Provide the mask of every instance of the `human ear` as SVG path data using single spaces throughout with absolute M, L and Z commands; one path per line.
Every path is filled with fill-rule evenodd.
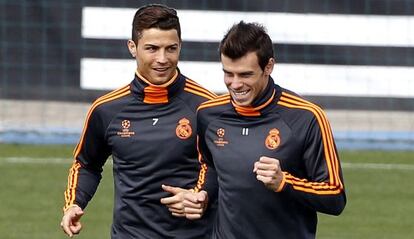
M 274 67 L 275 61 L 275 59 L 274 58 L 270 58 L 266 66 L 265 65 L 264 73 L 267 75 L 271 75 L 272 72 Z
M 131 56 L 135 58 L 136 56 L 136 46 L 134 42 L 135 41 L 129 40 L 128 39 L 127 46 L 129 51 L 131 55 Z

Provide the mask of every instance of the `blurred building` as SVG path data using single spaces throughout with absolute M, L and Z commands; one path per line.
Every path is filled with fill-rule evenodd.
M 273 39 L 277 63 L 273 76 L 277 84 L 303 95 L 326 109 L 339 147 L 354 149 L 365 148 L 414 150 L 414 2 L 407 0 L 282 0 L 278 1 L 264 0 L 249 1 L 245 0 L 199 1 L 74 0 L 70 1 L 56 0 L 3 0 L 0 4 L 0 142 L 33 143 L 75 143 L 80 134 L 89 104 L 100 95 L 129 83 L 134 77 L 135 63 L 127 51 L 126 40 L 130 37 L 132 19 L 136 9 L 142 5 L 155 2 L 167 4 L 177 9 L 182 26 L 183 47 L 179 67 L 185 75 L 219 94 L 225 92 L 218 52 L 218 43 L 227 29 L 234 23 L 243 20 L 248 22 L 256 21 L 264 25 Z

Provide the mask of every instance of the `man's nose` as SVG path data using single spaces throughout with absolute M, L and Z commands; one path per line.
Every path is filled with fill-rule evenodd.
M 234 76 L 231 83 L 230 87 L 233 89 L 239 89 L 243 87 L 243 83 L 241 79 L 237 76 Z
M 159 50 L 157 55 L 157 59 L 156 59 L 158 63 L 164 64 L 167 63 L 168 60 L 167 59 L 166 51 L 164 49 L 160 49 L 162 50 Z

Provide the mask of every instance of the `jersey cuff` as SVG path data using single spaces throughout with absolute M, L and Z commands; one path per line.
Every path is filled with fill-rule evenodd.
M 80 206 L 76 204 L 72 204 L 68 206 L 65 206 L 63 209 L 63 211 L 64 213 L 70 209 L 71 208 L 77 206 L 75 207 L 80 207 Z
M 286 183 L 285 174 L 286 173 L 282 172 L 283 178 L 282 176 L 282 180 L 279 186 L 275 191 L 275 192 L 279 192 L 282 191 Z

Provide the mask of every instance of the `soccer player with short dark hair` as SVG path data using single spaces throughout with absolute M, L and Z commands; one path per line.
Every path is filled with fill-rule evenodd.
M 203 102 L 216 96 L 182 74 L 177 67 L 181 45 L 181 33 L 179 19 L 175 10 L 163 5 L 151 4 L 141 8 L 136 12 L 133 22 L 132 39 L 127 42 L 129 51 L 136 60 L 137 66 L 135 77 L 131 83 L 97 99 L 89 110 L 83 132 L 74 153 L 74 162 L 69 172 L 68 185 L 65 194 L 64 214 L 61 225 L 65 233 L 71 236 L 78 234 L 82 226 L 80 220 L 86 206 L 93 196 L 99 184 L 103 167 L 108 157 L 112 154 L 115 196 L 111 237 L 120 239 L 135 238 L 155 239 L 174 238 L 210 238 L 214 209 L 203 221 L 191 221 L 184 218 L 177 218 L 160 201 L 173 196 L 168 187 L 161 188 L 163 184 L 186 188 L 190 188 L 195 186 L 200 165 L 197 158 L 196 139 L 196 108 Z
M 262 25 L 254 23 L 246 23 L 242 21 L 231 28 L 221 41 L 220 50 L 225 83 L 230 93 L 204 103 L 198 108 L 197 123 L 198 121 L 199 150 L 202 162 L 209 166 L 201 168 L 198 184 L 194 193 L 185 193 L 183 197 L 183 215 L 190 219 L 197 219 L 202 216 L 209 201 L 218 197 L 217 219 L 214 226 L 212 238 L 227 239 L 259 238 L 263 239 L 278 238 L 315 238 L 317 225 L 317 212 L 339 215 L 345 207 L 346 201 L 342 174 L 338 155 L 329 123 L 322 109 L 294 93 L 276 84 L 271 76 L 275 61 L 273 55 L 272 42 Z

